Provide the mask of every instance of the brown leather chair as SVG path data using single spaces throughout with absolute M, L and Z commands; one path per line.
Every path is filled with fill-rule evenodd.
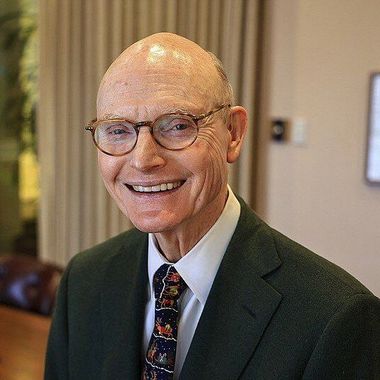
M 40 314 L 47 315 L 51 314 L 54 306 L 56 290 L 62 274 L 62 269 L 52 264 L 43 263 L 34 257 L 26 256 L 17 255 L 13 256 L 0 256 L 0 303 L 2 303 L 20 308 L 26 310 L 36 312 Z

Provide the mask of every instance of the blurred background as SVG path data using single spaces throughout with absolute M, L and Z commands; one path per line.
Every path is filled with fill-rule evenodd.
M 38 202 L 40 190 L 38 172 L 36 133 L 37 79 L 38 62 L 37 11 L 37 2 L 33 0 L 22 0 L 18 1 L 0 1 L 0 145 L 0 202 L 1 206 L 0 223 L 0 253 L 14 252 L 27 253 L 33 255 L 37 255 L 37 228 Z
M 369 185 L 365 179 L 370 74 L 380 71 L 380 2 L 376 0 L 43 0 L 0 0 L 0 254 L 27 254 L 63 266 L 78 252 L 131 227 L 127 219 L 120 214 L 109 198 L 97 173 L 95 149 L 83 126 L 95 116 L 95 103 L 98 84 L 107 67 L 127 46 L 149 34 L 160 31 L 171 31 L 192 39 L 222 59 L 235 91 L 236 103 L 247 107 L 250 115 L 250 132 L 239 164 L 231 168 L 230 183 L 270 225 L 347 270 L 380 296 L 380 186 Z

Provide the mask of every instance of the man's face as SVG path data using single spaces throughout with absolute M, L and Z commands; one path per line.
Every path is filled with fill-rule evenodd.
M 220 111 L 199 124 L 200 128 L 197 140 L 189 147 L 179 151 L 170 151 L 157 144 L 147 128 L 141 128 L 136 146 L 130 153 L 120 157 L 111 157 L 99 151 L 98 160 L 102 176 L 107 189 L 122 211 L 138 229 L 148 232 L 174 231 L 181 227 L 202 228 L 217 217 L 223 207 L 226 195 L 227 175 L 227 153 L 229 142 L 229 134 L 225 120 L 225 111 Z M 103 119 L 110 116 L 126 118 L 132 121 L 152 121 L 162 114 L 179 110 L 197 115 L 210 111 L 217 105 L 215 99 L 209 101 L 203 88 L 213 85 L 210 81 L 214 74 L 210 72 L 207 76 L 207 70 L 199 75 L 190 64 L 181 65 L 171 59 L 158 63 L 148 57 L 137 64 L 115 66 L 107 79 L 103 83 L 98 96 L 98 119 Z

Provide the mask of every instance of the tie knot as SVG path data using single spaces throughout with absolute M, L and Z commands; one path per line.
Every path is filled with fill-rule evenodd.
M 164 264 L 155 272 L 153 281 L 154 283 L 155 298 L 159 299 L 166 298 L 164 299 L 178 300 L 178 299 L 187 286 L 185 282 L 173 266 L 168 264 Z

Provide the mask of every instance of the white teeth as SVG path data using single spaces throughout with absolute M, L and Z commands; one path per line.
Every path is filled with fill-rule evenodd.
M 134 185 L 132 186 L 135 191 L 140 192 L 157 192 L 169 190 L 179 187 L 181 184 L 181 182 L 177 181 L 179 182 L 169 183 L 165 183 L 152 186 L 146 186 L 146 187 L 139 185 Z

